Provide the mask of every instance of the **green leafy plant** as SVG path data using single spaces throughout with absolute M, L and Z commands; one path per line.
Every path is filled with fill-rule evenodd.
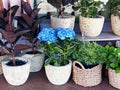
M 53 6 L 57 8 L 58 18 L 60 15 L 63 19 L 64 16 L 64 12 L 65 8 L 64 6 L 65 6 L 72 3 L 72 0 L 47 0 L 47 2 L 51 4 Z
M 113 46 L 106 45 L 105 48 L 106 48 L 107 56 L 107 61 L 105 62 L 107 70 L 109 68 L 114 69 L 116 73 L 120 73 L 120 47 L 116 48 Z
M 0 33 L 2 33 L 2 38 L 5 40 L 0 40 L 0 43 L 2 47 L 6 48 L 9 52 L 9 54 L 11 54 L 13 58 L 13 65 L 17 65 L 15 63 L 15 45 L 16 43 L 19 39 L 21 35 L 29 31 L 30 30 L 22 30 L 15 27 L 14 26 L 12 23 L 13 23 L 13 20 L 16 13 L 19 7 L 20 6 L 15 5 L 17 6 L 14 6 L 8 9 L 9 10 L 5 10 L 5 9 L 0 11 Z M 9 43 L 10 46 L 8 46 Z
M 81 41 L 77 41 L 73 51 L 74 51 L 73 55 L 73 59 L 86 64 L 87 65 L 96 65 L 102 63 L 104 63 L 106 59 L 106 49 L 102 46 L 98 44 L 95 42 Z
M 106 5 L 106 9 L 108 10 L 110 15 L 112 14 L 117 15 L 120 17 L 120 0 L 109 0 Z
M 71 60 L 71 55 L 73 52 L 73 50 L 72 50 L 74 46 L 74 44 L 76 40 L 74 38 L 75 34 L 73 30 L 69 29 L 59 28 L 56 30 L 51 29 L 53 28 L 45 28 L 39 33 L 38 37 L 41 42 L 40 44 L 40 48 L 42 48 L 48 58 L 45 63 L 45 65 L 49 65 L 48 64 L 56 66 L 61 66 L 65 65 L 69 63 L 69 60 Z
M 23 29 L 26 28 L 24 29 L 28 29 L 31 31 L 29 32 L 24 34 L 24 35 L 28 41 L 32 44 L 31 48 L 32 47 L 33 54 L 35 52 L 34 48 L 36 47 L 38 39 L 37 38 L 38 32 L 39 34 L 39 29 L 38 25 L 40 24 L 42 20 L 41 21 L 41 16 L 39 19 L 37 16 L 40 9 L 39 7 L 38 9 L 38 6 L 39 4 L 34 7 L 34 8 L 33 10 L 28 2 L 26 2 L 22 1 L 22 7 L 23 11 L 24 11 L 26 12 L 21 14 L 22 18 L 21 25 Z
M 84 17 L 95 18 L 96 18 L 98 14 L 101 9 L 101 7 L 100 9 L 101 5 L 104 5 L 104 3 L 100 1 L 90 0 L 73 0 L 74 2 L 73 9 L 75 10 L 79 10 L 80 11 L 80 15 Z

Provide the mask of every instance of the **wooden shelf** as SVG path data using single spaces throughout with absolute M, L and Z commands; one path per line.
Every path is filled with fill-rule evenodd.
M 109 41 L 120 40 L 120 36 L 115 35 L 111 32 L 104 32 L 99 35 L 100 36 L 94 37 L 85 37 L 84 40 L 87 41 Z M 76 38 L 78 38 L 81 42 L 83 40 L 81 35 L 80 34 L 76 34 Z
M 104 24 L 102 32 L 99 36 L 95 37 L 85 37 L 85 41 L 113 41 L 120 40 L 120 36 L 118 36 L 114 34 L 113 33 L 111 27 L 111 25 L 110 20 L 106 20 Z M 74 29 L 76 33 L 76 38 L 77 38 L 82 41 L 83 40 L 81 36 L 79 25 L 79 23 L 75 23 L 75 25 Z M 42 28 L 48 27 L 46 28 L 51 27 L 50 20 L 45 20 L 41 23 L 40 27 L 41 25 L 41 29 Z

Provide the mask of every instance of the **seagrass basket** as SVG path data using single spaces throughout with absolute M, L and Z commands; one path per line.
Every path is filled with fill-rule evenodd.
M 109 82 L 113 87 L 120 89 L 120 73 L 116 73 L 115 70 L 114 70 L 110 68 L 109 70 L 108 68 L 108 72 Z
M 101 83 L 102 79 L 101 73 L 102 65 L 100 64 L 90 69 L 85 69 L 85 68 L 80 62 L 76 61 L 74 61 L 73 64 L 73 81 L 77 84 L 82 86 L 87 87 L 95 86 Z M 79 64 L 80 67 L 78 67 Z

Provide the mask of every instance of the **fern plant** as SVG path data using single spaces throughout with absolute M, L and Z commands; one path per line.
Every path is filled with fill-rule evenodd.
M 87 65 L 94 65 L 102 63 L 104 63 L 104 62 L 106 59 L 106 49 L 102 46 L 98 44 L 95 42 L 82 41 L 78 41 L 77 40 L 76 45 L 73 50 L 74 54 L 73 52 L 73 59 L 86 64 Z

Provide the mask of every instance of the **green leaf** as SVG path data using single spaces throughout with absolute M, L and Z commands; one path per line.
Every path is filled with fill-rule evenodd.
M 114 62 L 109 65 L 113 68 L 114 68 L 118 67 L 118 63 L 116 62 Z
M 115 70 L 116 73 L 120 73 L 120 68 L 118 66 Z

